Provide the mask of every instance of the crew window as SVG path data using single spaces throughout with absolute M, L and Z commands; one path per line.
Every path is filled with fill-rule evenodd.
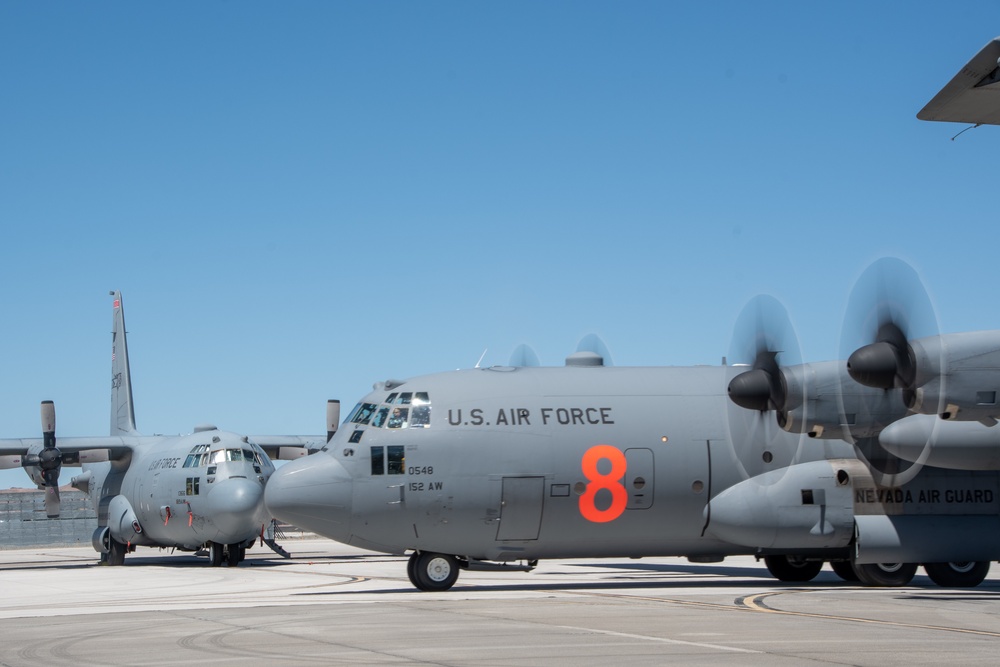
M 377 406 L 375 404 L 367 403 L 362 403 L 352 421 L 353 423 L 368 424 Z
M 412 428 L 422 428 L 429 427 L 430 423 L 430 415 L 431 407 L 428 405 L 417 405 L 412 408 L 411 416 L 409 426 Z
M 372 475 L 381 475 L 385 474 L 385 456 L 384 447 L 371 447 L 371 469 Z
M 394 403 L 396 399 L 398 394 L 396 393 L 392 393 L 390 394 L 389 394 L 385 401 L 386 404 L 390 405 Z
M 388 474 L 393 475 L 400 475 L 405 473 L 405 447 L 401 445 L 384 447 L 380 446 L 371 447 L 371 465 L 372 475 L 381 475 L 386 474 L 386 448 L 388 451 Z
M 396 407 L 397 408 L 393 408 L 392 412 L 388 420 L 387 427 L 391 429 L 406 428 L 408 424 L 408 417 L 409 409 Z
M 378 411 L 372 421 L 372 426 L 376 428 L 382 427 L 385 422 L 388 415 L 389 409 L 388 407 L 381 407 Z
M 404 474 L 405 468 L 405 450 L 404 446 L 388 446 L 388 474 L 393 475 L 399 475 Z
M 206 464 L 207 462 L 208 445 L 198 445 L 191 450 L 182 467 L 199 467 Z
M 415 405 L 429 405 L 430 403 L 429 396 L 427 392 L 417 392 L 414 394 L 413 403 Z
M 409 405 L 412 401 L 412 392 L 405 392 L 400 394 L 399 398 L 398 403 L 402 405 Z

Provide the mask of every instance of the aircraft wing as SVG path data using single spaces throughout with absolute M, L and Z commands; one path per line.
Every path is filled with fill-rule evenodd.
M 917 115 L 919 120 L 961 122 L 968 123 L 1000 125 L 1000 68 L 997 63 L 1000 58 L 1000 36 L 985 45 L 960 71 Z
M 58 439 L 57 446 L 63 457 L 63 463 L 67 465 L 78 465 L 89 461 L 110 460 L 120 460 L 129 456 L 134 448 L 146 440 L 156 440 L 157 436 L 122 437 L 112 436 L 97 436 L 93 437 L 64 437 Z M 43 446 L 43 438 L 25 438 L 23 439 L 0 439 L 0 458 L 8 459 L 39 451 Z M 0 467 L 18 467 L 2 465 L 7 461 L 0 461 Z M 88 457 L 87 452 L 94 452 L 94 456 Z
M 302 457 L 320 449 L 327 444 L 327 437 L 322 435 L 310 436 L 286 436 L 264 435 L 249 435 L 249 439 L 263 449 L 272 460 L 290 460 Z

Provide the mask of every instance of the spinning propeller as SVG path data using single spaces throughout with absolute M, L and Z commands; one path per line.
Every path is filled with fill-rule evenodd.
M 783 305 L 772 297 L 761 295 L 751 300 L 743 310 L 736 323 L 730 351 L 730 360 L 737 364 L 749 364 L 751 369 L 741 373 L 732 379 L 728 387 L 729 398 L 738 406 L 759 412 L 776 411 L 779 425 L 785 426 L 786 410 L 800 406 L 803 400 L 795 382 L 790 384 L 782 367 L 800 364 L 801 356 L 796 335 Z
M 936 335 L 939 329 L 931 301 L 919 277 L 911 266 L 896 258 L 882 258 L 869 266 L 859 279 L 850 296 L 842 334 L 841 352 L 848 355 L 847 369 L 851 378 L 864 386 L 886 390 L 897 388 L 903 390 L 903 402 L 912 408 L 916 399 L 915 390 L 920 385 L 918 359 L 909 341 L 918 338 Z
M 57 518 L 60 513 L 59 476 L 64 456 L 56 446 L 55 425 L 55 410 L 53 401 L 48 400 L 41 403 L 41 420 L 43 436 L 42 449 L 24 455 L 22 465 L 26 468 L 35 468 L 37 473 L 31 476 L 45 491 L 45 505 L 46 513 L 49 518 Z

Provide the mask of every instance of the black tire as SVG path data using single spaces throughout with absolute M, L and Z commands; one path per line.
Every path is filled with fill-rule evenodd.
M 226 552 L 226 562 L 229 567 L 234 567 L 238 566 L 241 559 L 240 554 L 241 548 L 240 544 L 228 544 Z
M 418 556 L 418 552 L 412 553 L 407 562 L 407 575 L 412 585 L 420 590 L 420 586 L 415 574 L 415 563 Z
M 853 564 L 849 561 L 830 561 L 831 568 L 844 582 L 858 582 L 859 578 L 854 568 Z
M 113 566 L 123 566 L 127 549 L 126 544 L 119 542 L 113 538 L 109 538 L 107 558 L 107 564 Z
M 861 583 L 867 586 L 888 587 L 904 586 L 910 583 L 917 570 L 917 563 L 894 563 L 860 564 L 854 563 L 853 567 Z
M 805 582 L 810 581 L 816 577 L 822 568 L 823 562 L 807 560 L 800 557 L 779 555 L 781 556 L 767 556 L 763 559 L 768 570 L 776 579 L 786 582 Z
M 430 552 L 417 552 L 412 555 L 408 564 L 408 576 L 415 587 L 422 591 L 435 592 L 449 590 L 457 580 L 459 572 L 459 565 L 454 556 Z
M 209 552 L 209 565 L 212 567 L 218 567 L 222 564 L 224 553 L 224 545 L 213 542 L 208 542 Z
M 990 570 L 991 562 L 965 562 L 925 563 L 923 566 L 927 574 L 934 583 L 943 587 L 967 588 L 978 586 L 985 578 Z

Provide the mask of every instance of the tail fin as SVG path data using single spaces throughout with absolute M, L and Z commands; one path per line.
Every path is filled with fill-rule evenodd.
M 122 298 L 120 291 L 108 292 L 113 298 L 113 328 L 111 412 L 110 417 L 110 436 L 136 433 L 134 410 L 126 337 Z

